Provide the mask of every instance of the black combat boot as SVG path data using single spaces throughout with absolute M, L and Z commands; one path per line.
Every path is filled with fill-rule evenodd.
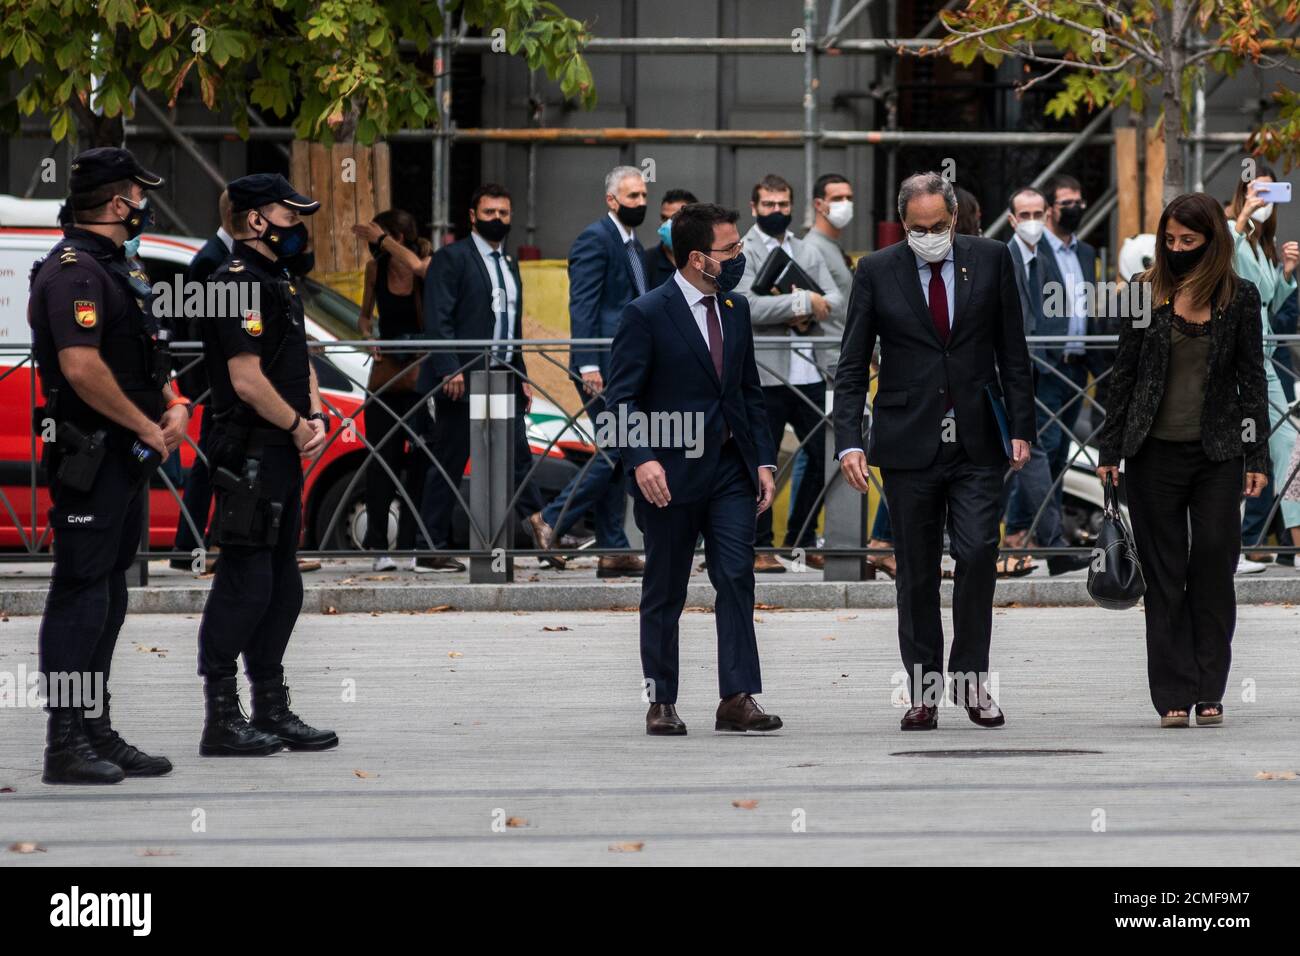
M 46 784 L 114 784 L 123 780 L 126 774 L 119 766 L 97 754 L 87 739 L 81 724 L 81 712 L 74 708 L 49 708 L 47 739 L 42 780 Z
M 303 722 L 290 708 L 289 689 L 282 679 L 273 682 L 253 683 L 253 714 L 252 723 L 257 729 L 277 736 L 292 750 L 318 751 L 333 748 L 339 744 L 338 736 L 331 730 L 319 730 Z
M 205 724 L 199 750 L 200 756 L 263 756 L 276 753 L 283 749 L 283 741 L 278 737 L 264 733 L 252 727 L 244 715 L 239 699 L 236 678 L 206 681 L 204 689 L 206 706 Z
M 148 755 L 128 743 L 112 728 L 109 709 L 110 696 L 105 692 L 102 713 L 96 718 L 83 711 L 82 723 L 88 740 L 98 755 L 118 765 L 127 776 L 159 776 L 171 773 L 172 765 L 168 758 Z

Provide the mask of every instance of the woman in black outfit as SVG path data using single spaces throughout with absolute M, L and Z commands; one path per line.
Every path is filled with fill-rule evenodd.
M 1147 587 L 1144 603 L 1150 691 L 1163 727 L 1186 727 L 1194 704 L 1198 724 L 1221 724 L 1235 618 L 1234 578 L 1240 546 L 1240 495 L 1258 496 L 1267 484 L 1269 424 L 1258 291 L 1232 271 L 1233 244 L 1219 202 L 1198 192 L 1175 197 L 1160 217 L 1154 266 L 1134 280 L 1150 284 L 1150 319 L 1123 320 L 1109 394 L 1111 401 L 1101 435 L 1099 478 L 1119 484 L 1118 462 L 1124 458 L 1129 516 Z
M 418 453 L 407 444 L 411 433 L 420 429 L 415 415 L 407 415 L 420 401 L 416 390 L 419 357 L 415 352 L 375 348 L 367 389 L 378 396 L 367 401 L 364 414 L 366 439 L 376 447 L 365 475 L 366 530 L 363 547 L 381 552 L 374 561 L 374 571 L 395 569 L 396 564 L 388 554 L 389 509 L 397 490 L 384 464 L 400 479 L 405 472 L 404 488 L 419 488 L 423 485 Z M 359 326 L 363 337 L 390 340 L 421 337 L 423 326 L 422 283 L 431 257 L 430 245 L 419 237 L 414 216 L 396 209 L 380 213 L 372 223 L 352 227 L 354 234 L 369 241 L 374 258 L 367 263 Z M 401 501 L 397 540 L 398 551 L 414 549 L 419 500 L 412 509 Z M 378 335 L 371 314 L 378 307 Z M 416 571 L 415 558 L 410 559 L 409 568 Z M 406 428 L 398 424 L 404 415 Z

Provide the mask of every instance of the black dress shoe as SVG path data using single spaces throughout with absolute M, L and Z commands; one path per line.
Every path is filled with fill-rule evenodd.
M 280 738 L 291 751 L 316 751 L 330 749 L 337 746 L 340 740 L 332 730 L 319 730 L 302 721 L 290 708 L 289 690 L 282 680 L 266 684 L 253 684 L 253 715 L 251 724 L 255 729 Z
M 1087 555 L 1052 555 L 1047 558 L 1049 576 L 1055 576 L 1088 568 L 1091 562 L 1091 557 Z
M 678 717 L 673 704 L 666 704 L 652 703 L 646 715 L 646 735 L 687 735 L 687 728 L 683 721 Z
M 123 781 L 125 774 L 121 767 L 97 754 L 86 737 L 81 722 L 81 712 L 73 708 L 51 708 L 49 713 L 42 782 L 48 784 L 113 784 Z
M 932 730 L 937 728 L 938 720 L 938 707 L 923 705 L 916 705 L 909 708 L 902 719 L 900 727 L 902 731 L 925 730 Z
M 129 744 L 112 728 L 108 703 L 106 699 L 101 715 L 97 717 L 83 716 L 83 725 L 87 737 L 92 747 L 99 756 L 119 766 L 126 776 L 142 777 L 167 775 L 173 768 L 171 763 L 166 757 L 150 755 Z
M 960 687 L 958 680 L 952 683 L 952 701 L 964 708 L 970 720 L 979 726 L 988 728 L 1004 726 L 1005 716 L 997 703 L 982 686 L 968 684 Z
M 223 679 L 205 682 L 205 722 L 199 749 L 200 756 L 265 756 L 277 753 L 284 749 L 284 741 L 279 737 L 265 733 L 252 727 L 245 717 L 239 701 L 236 678 Z
M 769 732 L 781 729 L 783 725 L 781 718 L 766 713 L 749 693 L 738 693 L 722 700 L 717 711 L 715 721 L 715 730 L 729 732 Z

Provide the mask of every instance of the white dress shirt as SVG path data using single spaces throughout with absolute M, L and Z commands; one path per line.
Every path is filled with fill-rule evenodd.
M 217 236 L 227 249 L 228 251 L 233 249 L 233 237 L 223 229 L 225 228 L 219 226 L 216 232 Z
M 496 250 L 475 231 L 471 231 L 471 236 L 475 246 L 483 260 L 492 288 L 492 316 L 493 340 L 510 339 L 515 328 L 518 303 L 518 290 L 504 250 L 500 249 Z M 506 309 L 507 323 L 504 336 L 501 334 L 499 308 L 503 295 Z M 504 291 L 501 289 L 497 273 L 496 260 L 493 255 L 494 251 L 500 252 L 500 270 L 505 283 Z M 505 347 L 503 360 L 508 362 L 513 356 L 514 347 Z

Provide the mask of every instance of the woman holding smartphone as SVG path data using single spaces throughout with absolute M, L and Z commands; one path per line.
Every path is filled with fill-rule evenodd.
M 1220 204 L 1205 193 L 1179 195 L 1165 208 L 1158 225 L 1155 264 L 1133 281 L 1150 283 L 1151 315 L 1122 322 L 1110 390 L 1111 405 L 1101 433 L 1099 478 L 1118 485 L 1120 460 L 1124 460 L 1129 513 L 1147 587 L 1144 603 L 1150 693 L 1162 727 L 1187 727 L 1194 706 L 1198 725 L 1222 723 L 1235 619 L 1234 577 L 1240 546 L 1240 495 L 1257 496 L 1268 483 L 1267 404 L 1259 294 L 1252 283 L 1239 278 L 1232 269 L 1234 245 Z
M 1230 212 L 1230 229 L 1234 245 L 1233 267 L 1239 276 L 1255 284 L 1260 294 L 1262 326 L 1265 334 L 1273 330 L 1273 321 L 1297 286 L 1295 272 L 1300 256 L 1300 243 L 1293 241 L 1280 244 L 1276 241 L 1277 215 L 1274 203 L 1261 194 L 1261 186 L 1276 186 L 1276 176 L 1270 167 L 1259 165 L 1251 182 L 1238 182 Z M 1277 345 L 1271 342 L 1264 348 L 1269 407 L 1269 449 L 1273 467 L 1272 482 L 1276 494 L 1282 495 L 1288 484 L 1288 471 L 1297 436 L 1296 428 L 1286 417 L 1290 403 L 1285 394 L 1273 360 Z M 1300 503 L 1283 497 L 1279 506 L 1283 525 L 1290 539 L 1280 543 L 1300 545 Z M 1270 555 L 1247 554 L 1253 560 L 1273 561 Z

